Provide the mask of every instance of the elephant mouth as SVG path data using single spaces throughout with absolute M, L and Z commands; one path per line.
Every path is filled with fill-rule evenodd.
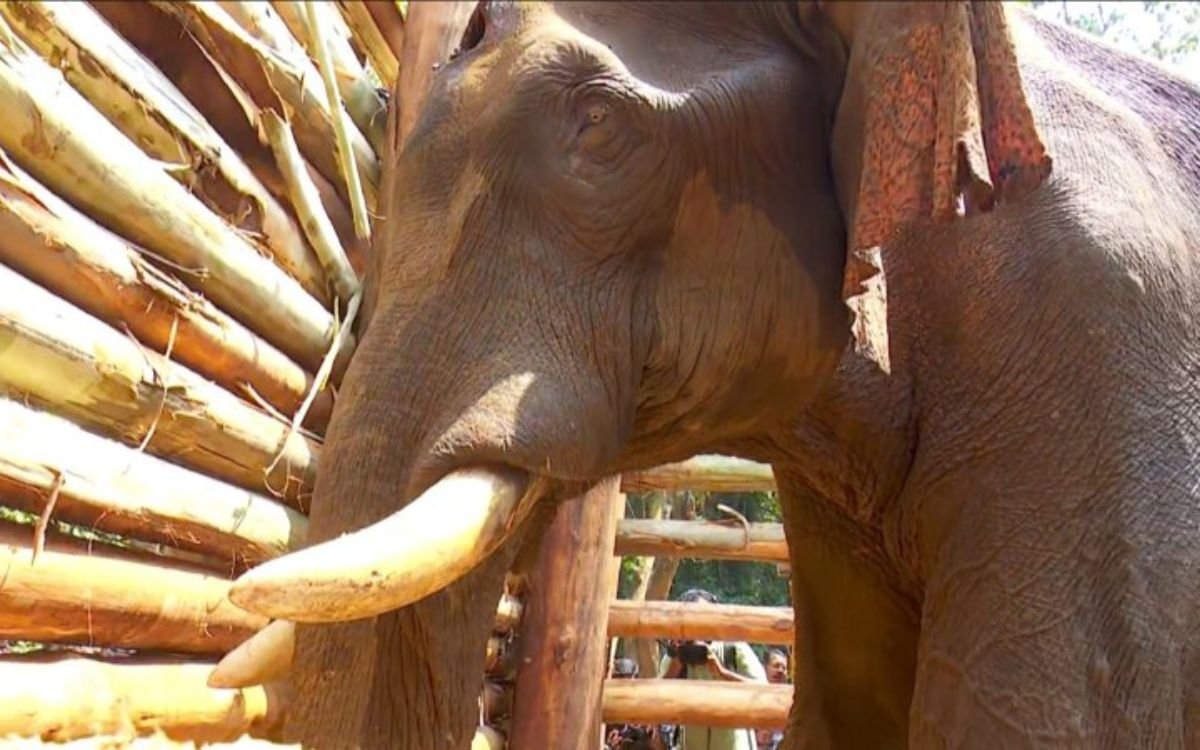
M 306 623 L 342 622 L 372 617 L 412 604 L 449 586 L 490 556 L 511 534 L 532 509 L 543 492 L 526 472 L 506 466 L 471 467 L 450 472 L 398 512 L 359 530 L 270 561 L 244 573 L 232 586 L 228 598 L 240 608 L 271 618 Z

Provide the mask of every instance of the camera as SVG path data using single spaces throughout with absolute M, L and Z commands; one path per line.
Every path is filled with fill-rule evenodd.
M 675 643 L 669 650 L 669 654 L 685 665 L 692 666 L 702 666 L 708 661 L 709 644 L 705 641 L 688 640 Z

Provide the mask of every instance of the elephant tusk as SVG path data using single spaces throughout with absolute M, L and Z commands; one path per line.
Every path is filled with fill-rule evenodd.
M 309 623 L 346 621 L 367 618 L 403 607 L 442 589 L 461 578 L 498 548 L 532 505 L 523 501 L 529 481 L 526 474 L 510 468 L 494 469 L 471 468 L 449 474 L 400 511 L 368 527 L 267 562 L 244 573 L 231 587 L 228 598 L 240 608 L 269 617 Z
M 295 633 L 295 624 L 285 620 L 275 620 L 236 647 L 222 658 L 210 674 L 206 685 L 212 688 L 243 688 L 263 684 L 281 677 L 290 669 L 294 653 Z

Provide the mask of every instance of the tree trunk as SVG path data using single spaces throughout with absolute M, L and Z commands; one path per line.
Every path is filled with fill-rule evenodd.
M 613 476 L 582 497 L 562 503 L 542 545 L 536 573 L 531 577 L 521 631 L 522 659 L 516 682 L 510 743 L 513 748 L 548 747 L 557 750 L 595 750 L 601 738 L 601 693 L 607 658 L 605 631 L 608 607 L 615 594 L 611 572 L 613 537 L 617 520 L 624 514 L 624 497 L 618 493 L 619 482 Z
M 656 601 L 666 599 L 669 595 L 673 581 L 680 564 L 679 557 L 659 557 L 652 560 L 651 569 L 644 586 L 635 593 L 635 599 L 642 601 Z M 638 638 L 632 640 L 640 676 L 646 678 L 657 676 L 661 655 L 659 645 L 654 639 Z M 690 495 L 674 494 L 669 504 L 670 515 L 671 519 L 685 519 L 691 515 L 693 502 Z M 618 529 L 628 521 L 624 520 L 618 524 Z

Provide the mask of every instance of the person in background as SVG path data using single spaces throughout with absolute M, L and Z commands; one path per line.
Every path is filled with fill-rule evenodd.
M 627 724 L 605 726 L 605 750 L 669 750 L 669 739 L 661 727 Z M 613 661 L 612 679 L 632 679 L 637 677 L 639 669 L 636 661 L 628 658 L 618 658 Z
M 707 681 L 766 682 L 766 675 L 761 663 L 747 642 L 676 641 L 669 644 L 660 664 L 659 677 Z M 754 732 L 749 729 L 732 729 L 702 726 L 682 726 L 679 732 L 679 750 L 758 750 Z M 717 597 L 710 592 L 700 589 L 691 589 L 681 595 L 677 601 L 718 603 Z
M 786 652 L 777 648 L 773 648 L 768 651 L 766 662 L 766 677 L 768 682 L 772 684 L 789 684 L 789 658 Z M 784 732 L 783 728 L 763 728 L 756 731 L 756 738 L 759 750 L 778 750 L 782 742 Z

